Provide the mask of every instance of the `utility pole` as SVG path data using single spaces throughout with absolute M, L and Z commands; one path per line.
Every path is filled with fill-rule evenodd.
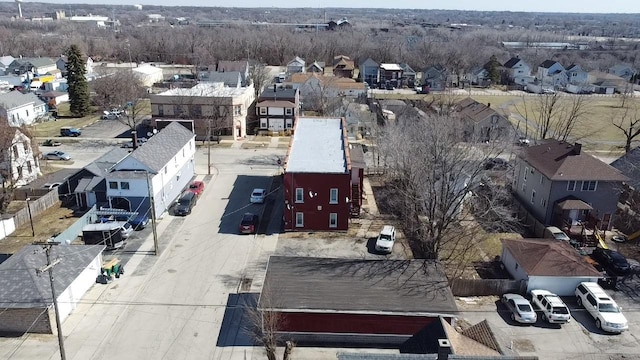
M 207 140 L 207 174 L 211 176 L 211 143 L 212 123 L 211 125 L 212 119 L 210 118 L 208 119 Z
M 36 242 L 35 245 L 42 245 L 45 250 L 47 262 L 47 265 L 38 269 L 36 269 L 36 273 L 39 275 L 45 271 L 48 271 L 52 297 L 54 308 L 56 323 L 59 347 L 61 358 L 62 360 L 66 360 L 66 355 L 64 347 L 64 340 L 61 325 L 60 317 L 58 308 L 57 299 L 54 287 L 53 267 L 62 261 L 59 259 L 55 260 L 52 264 L 50 256 L 51 247 L 55 245 L 59 245 L 59 242 Z
M 154 243 L 154 255 L 159 255 L 158 244 L 156 225 L 155 203 L 151 185 L 149 178 L 149 173 L 150 172 L 146 171 L 146 175 L 147 185 L 150 203 L 151 216 L 152 228 Z

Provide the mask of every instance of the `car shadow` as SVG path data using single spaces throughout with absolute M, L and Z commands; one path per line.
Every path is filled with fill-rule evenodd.
M 367 252 L 374 255 L 384 256 L 388 256 L 392 254 L 391 253 L 387 253 L 381 252 L 375 249 L 375 245 L 377 240 L 377 236 L 372 238 L 368 238 L 366 244 Z M 396 243 L 396 245 L 394 247 L 398 245 Z

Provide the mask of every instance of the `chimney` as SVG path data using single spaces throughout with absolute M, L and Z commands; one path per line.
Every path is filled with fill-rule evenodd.
M 488 103 L 487 106 L 489 108 L 491 108 L 491 103 Z
M 451 354 L 451 346 L 448 339 L 438 339 L 438 347 L 437 360 L 446 360 L 448 359 L 448 355 Z
M 575 143 L 573 147 L 573 151 L 575 155 L 580 155 L 581 151 L 582 144 L 578 143 Z
M 137 131 L 133 130 L 132 132 L 131 130 L 131 135 L 133 147 L 133 150 L 137 149 L 138 145 Z

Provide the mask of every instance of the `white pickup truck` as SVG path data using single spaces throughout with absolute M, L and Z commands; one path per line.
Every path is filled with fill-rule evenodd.
M 546 290 L 531 290 L 532 299 L 531 303 L 540 310 L 542 311 L 542 317 L 546 322 L 561 324 L 569 322 L 571 318 L 569 310 L 560 297 Z

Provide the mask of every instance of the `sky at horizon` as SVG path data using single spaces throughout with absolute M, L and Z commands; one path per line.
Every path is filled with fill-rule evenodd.
M 466 10 L 489 11 L 538 12 L 567 12 L 590 13 L 640 13 L 640 1 L 636 0 L 566 0 L 562 1 L 550 0 L 525 1 L 521 2 L 501 0 L 406 0 L 399 2 L 376 0 L 352 0 L 348 2 L 340 0 L 319 0 L 312 3 L 306 2 L 295 2 L 288 0 L 273 0 L 268 2 L 257 0 L 236 0 L 232 2 L 219 0 L 184 0 L 177 3 L 173 0 L 51 0 L 38 2 L 64 4 L 85 4 L 130 5 L 134 4 L 164 6 L 195 6 L 218 7 L 239 7 L 290 8 L 294 7 L 333 8 L 376 8 L 429 9 Z M 28 4 L 29 0 L 23 3 Z

